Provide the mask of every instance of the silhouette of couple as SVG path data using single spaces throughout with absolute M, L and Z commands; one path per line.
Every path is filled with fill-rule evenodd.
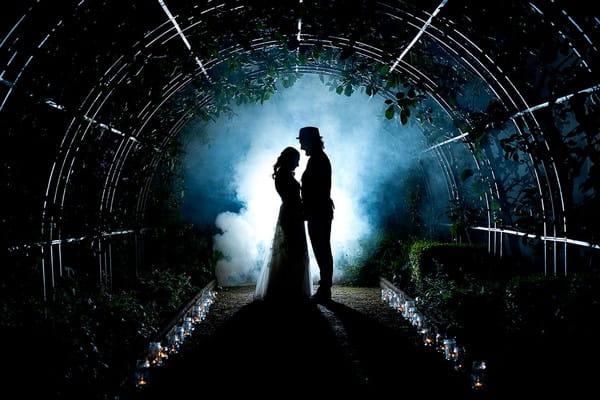
M 298 140 L 309 159 L 300 183 L 294 178 L 294 170 L 299 166 L 300 152 L 292 147 L 287 147 L 282 151 L 274 165 L 273 177 L 276 189 L 282 201 L 273 239 L 270 255 L 262 269 L 256 287 L 255 298 L 267 300 L 304 300 L 312 295 L 312 281 L 310 274 L 307 241 L 305 227 L 305 220 L 313 251 L 320 271 L 319 287 L 311 299 L 318 303 L 325 303 L 331 301 L 331 293 L 333 269 L 333 260 L 330 241 L 334 205 L 330 197 L 331 183 L 331 165 L 328 157 L 325 153 L 322 138 L 317 127 L 302 127 L 299 132 Z

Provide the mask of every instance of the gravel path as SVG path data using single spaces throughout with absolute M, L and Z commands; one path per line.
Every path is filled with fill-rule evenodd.
M 392 329 L 403 331 L 407 337 L 412 335 L 415 341 L 418 341 L 413 328 L 394 310 L 381 301 L 381 289 L 377 287 L 361 287 L 333 286 L 332 291 L 332 301 L 340 304 L 372 317 Z M 202 324 L 202 331 L 207 334 L 212 334 L 243 307 L 253 302 L 253 296 L 254 286 L 237 286 L 231 287 L 219 288 L 217 301 L 213 304 L 209 317 Z
M 380 300 L 381 289 L 334 286 L 332 293 L 333 302 L 325 306 L 310 303 L 294 304 L 270 304 L 260 301 L 253 301 L 253 286 L 220 288 L 206 320 L 202 322 L 178 354 L 171 357 L 165 365 L 154 370 L 148 386 L 134 396 L 136 399 L 169 398 L 187 394 L 191 384 L 200 390 L 226 395 L 241 395 L 245 396 L 266 395 L 289 397 L 291 392 L 295 395 L 347 395 L 351 396 L 406 395 L 432 398 L 441 396 L 454 399 L 471 398 L 465 377 L 457 373 L 440 355 L 422 346 L 413 327 L 407 324 L 399 314 Z

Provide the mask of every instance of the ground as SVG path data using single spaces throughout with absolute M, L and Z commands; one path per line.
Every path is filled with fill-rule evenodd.
M 165 365 L 153 369 L 148 385 L 144 389 L 122 397 L 139 399 L 164 398 L 187 394 L 191 387 L 227 395 L 312 395 L 355 395 L 370 396 L 392 394 L 416 395 L 427 398 L 444 395 L 454 399 L 473 398 L 467 378 L 456 370 L 438 353 L 423 346 L 415 330 L 400 315 L 381 300 L 381 288 L 334 286 L 332 294 L 332 304 L 316 305 L 309 302 L 280 304 L 272 304 L 253 300 L 253 286 L 220 288 L 206 320 L 200 324 L 178 354 L 171 356 Z

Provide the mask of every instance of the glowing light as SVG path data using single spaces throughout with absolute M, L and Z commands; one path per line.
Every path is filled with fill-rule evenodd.
M 283 149 L 289 145 L 300 151 L 296 137 L 301 126 L 319 126 L 325 144 L 325 150 L 332 163 L 332 185 L 331 196 L 335 205 L 331 236 L 331 241 L 334 258 L 334 281 L 343 275 L 345 267 L 362 253 L 361 243 L 375 233 L 379 223 L 393 212 L 386 199 L 391 198 L 398 199 L 395 193 L 402 189 L 403 171 L 411 166 L 423 145 L 418 129 L 401 126 L 399 122 L 384 119 L 384 102 L 369 102 L 369 96 L 340 96 L 329 91 L 316 76 L 304 76 L 280 96 L 279 92 L 262 105 L 245 105 L 234 109 L 235 117 L 200 126 L 191 125 L 187 128 L 190 135 L 205 129 L 204 137 L 191 140 L 186 151 L 186 185 L 188 189 L 184 203 L 183 214 L 193 220 L 205 225 L 214 223 L 221 232 L 215 236 L 215 247 L 225 255 L 216 268 L 217 281 L 223 285 L 255 283 L 270 248 L 281 201 L 275 189 L 272 177 L 272 166 Z M 301 157 L 295 178 L 299 181 L 309 158 L 300 150 Z M 309 241 L 309 251 L 313 282 L 319 279 L 318 270 Z

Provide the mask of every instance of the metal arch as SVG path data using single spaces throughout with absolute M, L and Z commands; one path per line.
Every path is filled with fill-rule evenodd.
M 154 177 L 154 172 L 146 178 L 146 181 L 139 190 L 138 199 L 136 206 L 136 216 L 140 221 L 144 219 L 147 202 L 151 188 L 151 184 Z M 171 140 L 177 135 L 182 127 L 188 122 L 191 117 L 188 115 L 184 114 L 171 128 L 162 143 L 163 148 L 166 148 Z M 149 165 L 152 171 L 155 171 L 161 161 L 161 157 L 155 155 Z
M 547 190 L 544 190 L 540 181 L 539 184 L 540 197 L 543 203 L 546 194 L 550 205 L 550 210 L 554 218 L 553 228 L 556 236 L 556 229 L 559 222 L 556 216 L 555 195 L 560 206 L 560 209 L 563 214 L 562 227 L 563 234 L 566 239 L 567 229 L 566 217 L 564 217 L 565 206 L 560 177 L 556 164 L 553 161 L 549 169 L 542 161 L 533 159 L 531 153 L 529 153 L 534 166 L 541 165 L 542 175 L 546 183 Z M 489 57 L 483 57 L 484 61 L 487 58 L 512 89 L 524 105 L 525 111 L 519 110 L 519 108 L 507 91 L 494 74 L 475 56 L 465 49 L 466 52 L 479 62 L 482 66 L 501 88 L 520 115 L 530 112 L 534 126 L 537 127 L 542 134 L 542 140 L 545 145 L 550 150 L 547 142 L 543 137 L 543 132 L 533 113 L 534 110 L 529 107 L 522 96 L 517 89 L 509 79 Z M 567 14 L 565 10 L 561 10 L 560 14 L 566 18 L 579 32 L 583 34 L 588 43 L 597 51 L 597 49 L 576 22 Z M 480 48 L 475 45 L 472 41 L 455 29 L 456 33 L 478 52 L 483 54 Z M 573 51 L 591 72 L 589 64 L 584 61 L 580 52 L 569 41 L 569 45 Z M 564 250 L 564 273 L 567 274 L 566 242 L 570 243 L 573 241 L 564 241 L 565 245 Z M 464 48 L 459 41 L 453 39 L 450 34 L 444 33 L 443 36 L 447 37 L 455 43 L 458 47 Z M 554 272 L 556 273 L 557 262 L 556 259 L 556 247 L 554 247 Z M 562 37 L 567 38 L 555 24 L 551 23 Z M 442 39 L 435 38 L 442 44 L 452 50 Z M 434 31 L 442 32 L 432 24 L 431 27 Z M 531 2 L 530 4 L 535 10 L 541 13 Z M 580 92 L 589 91 L 593 88 L 580 90 Z M 425 33 L 433 37 L 435 36 L 427 31 Z M 503 98 L 496 92 L 497 97 L 501 99 Z M 476 68 L 472 67 L 473 70 L 479 74 Z M 487 80 L 480 74 L 480 77 L 485 81 Z M 543 210 L 547 209 L 542 203 Z M 418 25 L 414 24 L 413 27 L 418 28 Z M 443 13 L 441 19 L 444 20 Z M 421 18 L 420 22 L 425 22 Z M 531 128 L 528 131 L 533 132 Z M 450 27 L 447 22 L 446 26 Z M 521 134 L 520 128 L 517 126 Z M 545 233 L 546 228 L 544 224 Z
M 545 166 L 542 162 L 533 160 L 532 159 L 533 165 L 541 165 L 543 171 L 545 171 L 543 174 L 545 180 L 548 188 L 548 198 L 550 201 L 551 210 L 553 215 L 557 215 L 554 209 L 554 203 L 553 194 L 554 190 L 552 189 L 553 185 L 550 181 L 550 175 L 547 170 Z M 560 180 L 558 175 L 557 170 L 555 165 L 553 165 L 553 170 L 555 171 L 554 178 L 557 182 L 558 192 L 562 200 L 562 192 L 560 186 Z M 504 87 L 491 71 L 486 68 L 487 71 L 504 91 L 507 95 L 508 99 L 512 101 L 512 96 L 509 95 L 504 88 Z M 538 188 L 540 192 L 542 204 L 541 205 L 543 210 L 545 210 L 544 203 L 543 205 L 545 191 L 542 186 L 538 178 Z M 566 234 L 566 221 L 562 221 L 564 222 L 564 230 Z M 485 80 L 479 73 L 476 68 L 472 67 L 481 77 Z M 564 211 L 564 202 L 561 201 L 561 206 Z M 509 83 L 513 88 L 516 92 L 516 89 L 509 80 Z M 372 52 L 370 55 L 364 54 L 363 55 L 368 57 L 372 57 Z M 474 55 L 467 51 L 471 56 L 477 59 Z M 496 190 L 496 195 L 500 196 L 499 195 L 498 190 Z M 493 87 L 489 82 L 488 81 L 488 86 Z M 498 93 L 497 92 L 497 97 L 502 98 Z M 479 61 L 482 66 L 485 65 L 480 61 Z M 458 44 L 458 40 L 454 42 Z M 497 182 L 493 184 L 497 186 Z M 517 105 L 513 102 L 514 106 Z M 498 67 L 499 72 L 502 73 L 499 69 Z M 494 175 L 492 170 L 492 176 Z M 421 34 L 423 31 L 421 29 Z M 472 44 L 469 40 L 468 42 Z M 553 219 L 556 221 L 556 218 Z M 444 44 L 446 43 L 442 41 Z M 509 79 L 505 77 L 507 80 Z M 477 48 L 476 46 L 473 47 Z
M 68 178 L 76 157 L 74 154 L 71 159 L 68 153 L 72 150 L 72 146 L 76 143 L 77 136 L 80 135 L 80 141 L 82 141 L 89 127 L 89 125 L 81 132 L 78 127 L 74 132 L 72 138 L 63 158 L 63 162 L 60 169 L 63 171 L 67 165 L 71 164 L 66 173 L 67 180 L 66 178 L 64 184 L 62 187 L 62 196 L 60 196 L 63 200 L 61 203 L 64 203 L 64 199 L 66 193 L 66 189 L 68 185 Z M 116 182 L 114 177 L 118 177 L 118 173 L 113 172 L 116 170 L 126 157 L 126 154 L 131 150 L 132 146 L 125 142 L 122 141 L 117 153 L 117 158 L 120 153 L 124 142 L 126 145 L 124 146 L 129 148 L 124 150 L 125 156 L 120 157 L 116 162 L 111 163 L 111 168 L 112 172 L 109 172 L 109 176 L 113 176 L 112 183 Z M 101 203 L 107 205 L 112 204 L 112 200 L 114 196 L 115 185 L 107 181 L 105 186 L 112 190 L 113 195 L 108 194 L 106 199 L 111 199 Z M 59 172 L 56 182 L 55 201 L 58 194 L 61 177 L 66 175 L 65 173 Z M 104 102 L 110 95 L 110 91 L 100 103 L 100 105 L 96 107 L 96 114 L 100 109 Z M 113 75 L 109 82 L 113 81 L 118 73 L 123 70 L 124 64 Z M 88 110 L 91 110 L 95 102 L 94 100 Z M 373 58 L 373 55 L 362 54 L 365 56 Z M 102 95 L 102 92 L 94 99 L 98 101 L 98 97 Z M 64 136 L 65 140 L 68 137 L 67 132 Z M 49 182 L 49 186 L 52 186 L 50 178 Z M 90 91 L 89 96 L 91 96 L 93 91 Z M 115 65 L 122 59 L 118 59 Z M 112 67 L 106 72 L 108 73 Z M 51 234 L 50 237 L 52 239 Z
M 380 54 L 377 54 L 377 48 L 369 45 L 370 49 L 365 51 L 362 47 L 362 43 L 357 43 L 355 46 L 355 51 L 365 57 L 373 59 L 379 62 L 383 62 Z M 194 26 L 201 22 L 195 22 L 189 26 L 178 30 L 178 33 L 174 33 L 169 37 L 167 39 L 163 40 L 161 44 L 165 45 L 169 40 L 178 36 L 184 35 L 184 32 Z M 269 44 L 264 42 L 260 43 L 260 38 L 255 40 L 252 46 L 254 48 L 259 48 L 267 46 Z M 330 47 L 337 47 L 333 44 L 333 40 L 342 41 L 346 40 L 347 43 L 348 39 L 337 37 L 331 37 L 332 41 L 330 43 Z M 407 69 L 411 68 L 410 64 L 404 62 L 404 70 L 414 77 L 414 73 L 413 73 Z M 447 169 L 443 168 L 448 179 L 453 179 L 448 174 Z M 308 34 L 304 34 L 301 36 L 306 36 L 306 39 L 310 39 Z M 414 69 L 419 73 L 426 78 L 421 71 Z M 320 39 L 319 42 L 324 43 L 326 39 Z M 403 60 L 397 60 L 396 65 Z M 435 85 L 435 83 L 429 79 L 429 81 Z M 419 31 L 422 35 L 423 30 Z M 452 187 L 456 188 L 455 183 Z M 375 52 L 371 50 L 373 48 Z M 203 71 L 205 71 L 203 67 Z
M 138 198 L 139 199 L 136 208 L 136 215 L 142 218 L 144 214 L 145 207 L 149 193 L 151 178 L 150 176 L 143 187 Z M 308 73 L 327 73 L 336 75 L 342 72 L 340 69 L 330 68 L 325 68 L 317 65 L 309 67 L 305 66 L 299 67 L 299 72 Z M 174 126 L 169 130 L 169 134 L 165 135 L 165 140 L 161 146 L 163 148 L 167 146 L 169 141 L 175 137 L 186 122 L 182 118 L 174 124 Z M 453 181 L 453 178 L 448 174 L 449 168 L 445 162 L 443 170 L 448 181 Z M 151 165 L 151 169 L 155 168 L 158 164 L 160 157 L 157 153 Z M 456 193 L 456 184 L 448 184 L 451 189 L 452 193 Z M 182 87 L 188 83 L 189 79 L 176 86 Z M 206 104 L 211 100 L 209 96 L 202 102 Z M 258 70 L 253 72 L 253 76 L 264 71 Z M 157 108 L 164 104 L 166 100 L 163 100 Z M 153 114 L 158 110 L 156 109 L 150 114 Z
M 64 133 L 59 153 L 50 173 L 48 181 L 46 202 L 43 208 L 43 216 L 42 235 L 46 234 L 51 244 L 56 235 L 60 241 L 60 230 L 55 230 L 53 226 L 56 221 L 54 216 L 49 215 L 47 211 L 48 201 L 63 205 L 73 166 L 77 160 L 78 144 L 82 142 L 94 124 L 99 122 L 93 118 L 102 108 L 104 104 L 113 93 L 107 88 L 92 87 L 83 103 L 87 109 L 85 114 L 90 120 L 81 120 L 74 117 Z M 108 191 L 101 204 L 108 208 L 112 207 L 116 188 L 111 182 L 117 182 L 123 164 L 129 153 L 135 145 L 123 139 L 117 152 L 118 157 L 111 165 L 111 180 L 105 184 Z M 542 191 L 542 183 L 538 178 L 538 186 L 543 200 L 546 187 L 552 210 L 554 209 L 554 197 L 557 192 L 560 196 L 560 206 L 564 209 L 564 204 L 558 171 L 554 164 L 543 170 L 542 175 L 547 182 Z M 110 77 L 106 85 L 118 85 L 128 71 L 123 72 L 125 65 L 120 57 L 106 72 Z M 14 79 L 1 82 L 9 87 L 8 93 L 4 99 L 3 104 L 7 101 L 24 72 L 34 59 L 30 56 L 24 63 Z M 381 55 L 376 48 L 364 43 L 357 43 L 358 53 L 366 57 L 376 60 L 381 60 Z M 504 91 L 504 86 L 500 83 L 505 80 L 510 88 L 520 96 L 518 91 L 498 67 L 494 64 L 498 72 L 487 72 Z M 147 34 L 148 39 L 164 35 L 173 29 L 169 24 L 169 20 Z M 0 44 L 0 48 L 5 45 L 12 36 L 21 28 L 22 23 L 26 18 L 25 14 L 17 22 Z M 529 115 L 519 119 L 526 127 L 539 126 L 532 111 Z M 510 95 L 506 91 L 507 99 L 513 103 L 515 111 L 520 112 L 525 108 L 518 108 Z M 205 66 L 211 68 L 218 64 L 218 59 L 208 60 Z M 145 124 L 128 137 L 135 138 L 139 136 L 144 128 Z M 410 64 L 402 62 L 399 66 L 403 65 L 407 73 L 412 70 Z M 43 46 L 53 31 L 41 40 L 38 46 Z M 147 123 L 154 114 L 144 115 L 144 119 Z M 423 33 L 429 37 L 433 37 L 429 28 Z M 302 37 L 309 41 L 310 35 L 302 32 Z M 172 95 L 177 92 L 176 85 L 172 85 Z M 556 186 L 551 182 L 552 174 L 556 181 Z M 566 236 L 566 221 L 563 221 L 564 232 Z M 435 24 L 431 23 L 431 30 L 436 30 Z M 577 24 L 573 20 L 569 20 L 576 28 Z M 419 19 L 413 15 L 409 16 L 417 21 Z M 200 12 L 208 12 L 211 10 L 207 9 Z M 525 100 L 521 97 L 522 102 L 526 105 Z M 55 30 L 59 26 L 60 22 L 55 26 Z M 441 98 L 435 101 L 444 101 Z M 495 79 L 500 75 L 500 80 Z M 479 61 L 478 57 L 472 57 Z M 534 167 L 538 165 L 535 161 Z M 153 42 L 148 42 L 149 46 Z M 477 72 L 477 68 L 472 68 Z M 515 126 L 519 123 L 515 121 Z
M 454 198 L 458 198 L 457 186 L 450 167 L 446 161 L 440 159 L 440 166 L 445 176 L 449 186 L 449 197 Z M 192 78 L 187 77 L 183 82 L 173 82 L 171 86 L 176 88 L 169 91 L 169 97 L 177 92 L 181 88 L 185 86 Z M 147 113 L 141 128 L 138 130 L 141 130 L 156 112 L 168 99 L 166 97 L 153 110 Z M 148 192 L 148 185 L 146 185 L 140 198 L 145 199 L 141 205 L 138 201 L 138 215 L 143 215 L 143 208 L 144 210 Z M 430 92 L 434 99 L 445 111 L 449 116 L 450 114 L 447 105 L 439 95 Z M 406 67 L 402 66 L 406 73 L 413 77 L 413 81 L 418 82 L 422 78 L 417 75 Z M 323 68 L 314 69 L 307 67 L 301 67 L 303 72 L 323 72 Z M 268 42 L 262 43 L 255 42 L 253 47 L 262 49 L 261 45 L 267 47 L 272 43 Z M 422 76 L 434 85 L 436 84 L 420 71 L 416 71 Z M 224 55 L 215 65 L 225 61 L 228 58 Z M 357 53 L 364 55 L 361 51 L 361 47 L 357 46 Z M 339 73 L 339 70 L 330 69 L 331 72 Z M 232 52 L 241 51 L 241 49 L 232 49 Z M 373 52 L 367 55 L 367 57 L 372 57 Z M 383 63 L 382 59 L 376 60 Z M 440 158 L 442 153 L 437 153 Z M 335 47 L 331 42 L 330 46 Z
M 369 47 L 366 43 L 364 48 L 362 43 L 356 43 L 355 47 L 358 53 L 365 57 L 371 58 L 380 61 L 381 57 L 377 52 L 378 49 L 372 47 L 368 50 L 365 49 Z M 554 210 L 553 198 L 551 189 L 552 185 L 549 180 L 550 173 L 546 172 L 542 174 L 545 178 L 549 189 L 549 197 L 551 204 L 551 209 Z M 493 77 L 496 82 L 504 91 L 507 95 L 508 98 L 513 104 L 516 108 L 516 103 L 514 103 L 512 95 L 511 97 L 497 78 L 496 80 L 495 75 L 488 69 L 484 67 L 489 75 Z M 492 184 L 493 184 L 490 188 L 491 191 L 495 192 L 496 198 L 500 196 L 498 191 L 497 182 L 494 178 L 494 174 L 493 169 L 490 169 L 492 180 Z M 538 177 L 538 189 L 539 189 L 542 202 L 542 209 L 545 209 L 543 202 L 544 196 L 544 191 Z M 254 49 L 259 47 L 268 45 L 268 43 L 260 43 L 258 38 L 253 44 Z M 487 81 L 479 72 L 475 67 L 471 66 L 472 69 L 477 72 L 480 77 L 486 82 Z M 558 179 L 558 173 L 555 174 L 558 184 L 560 194 L 560 182 Z M 331 39 L 334 39 L 344 42 L 344 38 L 335 37 Z M 534 166 L 540 164 L 539 162 L 532 161 Z M 467 51 L 473 58 L 478 59 L 474 55 Z M 491 168 L 491 164 L 489 162 L 485 164 L 487 164 L 489 168 Z M 303 34 L 307 37 L 304 39 L 308 39 L 309 34 Z M 488 82 L 488 86 L 493 87 L 493 85 Z M 503 97 L 496 92 L 496 93 L 499 98 Z M 541 166 L 544 171 L 546 170 L 544 165 Z M 479 61 L 481 66 L 485 65 Z M 163 43 L 167 43 L 168 39 L 163 42 Z M 488 211 L 489 209 L 489 199 L 488 201 Z M 186 29 L 190 28 L 192 26 L 188 26 Z M 377 50 L 374 52 L 371 50 L 373 49 Z M 554 171 L 556 171 L 556 167 L 554 166 Z M 566 231 L 566 222 L 565 224 L 565 233 Z M 458 41 L 453 41 L 458 44 Z M 197 21 L 194 25 L 199 23 Z M 473 42 L 467 41 L 471 44 Z M 498 69 L 500 73 L 503 72 Z M 426 33 L 430 36 L 429 32 Z M 516 87 L 515 89 L 513 85 L 513 87 L 516 92 Z M 486 201 L 487 199 L 487 193 L 486 195 Z M 477 48 L 474 44 L 473 46 Z M 513 84 L 509 82 L 511 85 Z M 556 269 L 556 262 L 555 267 Z
M 528 154 L 534 167 L 538 165 L 541 167 L 542 175 L 546 183 L 547 190 L 544 189 L 538 176 L 538 187 L 540 194 L 541 205 L 545 215 L 546 207 L 544 203 L 546 196 L 550 204 L 550 211 L 553 217 L 553 228 L 556 234 L 556 216 L 554 194 L 555 190 L 558 190 L 560 200 L 561 210 L 564 216 L 564 203 L 560 180 L 555 163 L 553 163 L 551 170 L 554 173 L 552 177 L 545 164 L 542 160 L 536 160 L 530 151 Z M 508 92 L 500 82 L 500 81 L 474 54 L 472 58 L 476 59 L 489 75 L 494 79 L 513 105 L 514 107 L 518 107 Z M 528 107 L 524 99 L 520 93 L 508 78 L 489 57 L 483 57 L 483 59 L 489 59 L 498 71 L 504 78 L 524 105 L 524 107 Z M 463 35 L 455 29 L 476 51 L 483 52 Z M 459 42 L 453 39 L 450 35 L 445 35 L 452 39 L 458 46 L 463 47 Z M 544 235 L 547 235 L 547 227 L 544 217 Z M 563 221 L 563 231 L 566 237 L 566 221 Z M 540 126 L 532 115 L 536 127 L 540 128 L 539 131 L 542 132 Z M 502 96 L 495 92 L 499 99 L 506 105 L 506 101 L 502 100 Z M 554 273 L 556 273 L 557 263 L 554 256 Z M 520 134 L 525 135 L 516 123 L 515 125 Z M 542 137 L 544 144 L 549 148 L 547 141 Z M 530 134 L 533 136 L 534 129 L 529 128 Z M 550 181 L 553 177 L 557 189 L 554 189 L 555 185 Z M 544 264 L 545 272 L 547 263 L 545 258 Z M 537 168 L 535 168 L 536 176 L 538 173 Z M 565 258 L 565 272 L 566 270 L 566 256 Z M 480 75 L 485 82 L 487 80 Z M 566 254 L 566 243 L 565 245 L 565 256 Z M 546 248 L 546 241 L 543 246 Z M 494 86 L 488 83 L 490 87 Z M 474 67 L 473 70 L 477 71 Z
M 167 90 L 168 96 L 162 99 L 160 103 L 151 111 L 147 112 L 139 130 L 140 132 L 151 118 L 166 101 L 180 89 L 187 85 L 191 79 L 187 76 L 181 76 L 182 82 L 172 81 L 172 89 Z M 434 82 L 421 72 L 413 68 L 420 76 L 410 70 L 404 65 L 400 67 L 410 76 L 414 82 L 419 82 L 422 77 L 436 86 Z M 311 67 L 302 66 L 297 68 L 303 72 L 316 73 L 321 73 L 326 70 L 322 67 L 315 65 Z M 260 39 L 256 39 L 253 44 L 253 49 L 262 49 L 275 44 L 275 42 L 267 40 L 263 42 L 259 42 Z M 363 48 L 359 43 L 356 47 L 356 52 L 368 58 L 373 58 L 374 51 L 370 50 L 366 55 L 362 53 Z M 429 93 L 438 104 L 443 107 L 445 103 L 441 97 L 434 93 Z M 240 47 L 234 47 L 227 49 L 230 53 L 247 52 Z M 226 61 L 228 57 L 223 50 L 221 56 L 214 66 Z M 449 175 L 449 168 L 441 168 L 449 182 L 455 179 Z M 455 181 L 453 184 L 448 184 L 454 194 L 452 197 L 457 197 Z M 340 69 L 328 68 L 327 71 L 331 73 L 338 74 L 342 71 Z M 138 203 L 138 215 L 142 215 L 144 206 Z M 331 47 L 338 48 L 332 41 L 322 40 Z M 141 198 L 146 199 L 147 195 L 147 189 L 145 189 Z M 380 58 L 375 60 L 384 64 L 384 60 Z M 312 40 L 316 44 L 319 40 Z M 446 109 L 446 113 L 450 115 L 449 111 Z M 255 74 L 260 72 L 260 70 L 253 73 Z M 336 37 L 338 41 L 342 38 Z M 371 47 L 371 49 L 378 50 L 378 49 Z M 142 203 L 145 205 L 146 200 Z M 403 62 L 404 64 L 411 66 Z
M 452 169 L 442 152 L 438 152 L 437 154 L 441 169 L 446 179 L 448 186 L 449 194 L 449 198 L 459 198 L 458 189 Z M 137 209 L 136 214 L 141 218 L 143 217 L 146 203 L 149 195 L 151 177 L 148 177 L 146 183 L 143 187 L 138 198 Z M 338 74 L 342 72 L 340 69 L 330 68 L 326 68 L 319 66 L 304 66 L 300 68 L 303 73 L 325 73 Z M 171 139 L 178 133 L 179 129 L 183 126 L 184 122 L 180 119 L 174 126 L 165 137 L 165 142 L 163 146 L 167 145 L 166 141 Z M 154 162 L 150 163 L 150 168 L 153 169 L 157 166 L 160 160 L 159 154 L 155 154 Z M 256 74 L 260 73 L 262 71 L 258 70 L 253 72 Z M 180 86 L 184 85 L 188 82 L 182 82 Z M 164 101 L 160 103 L 164 105 Z M 157 111 L 156 110 L 152 112 L 152 114 Z M 210 98 L 205 101 L 210 101 Z

